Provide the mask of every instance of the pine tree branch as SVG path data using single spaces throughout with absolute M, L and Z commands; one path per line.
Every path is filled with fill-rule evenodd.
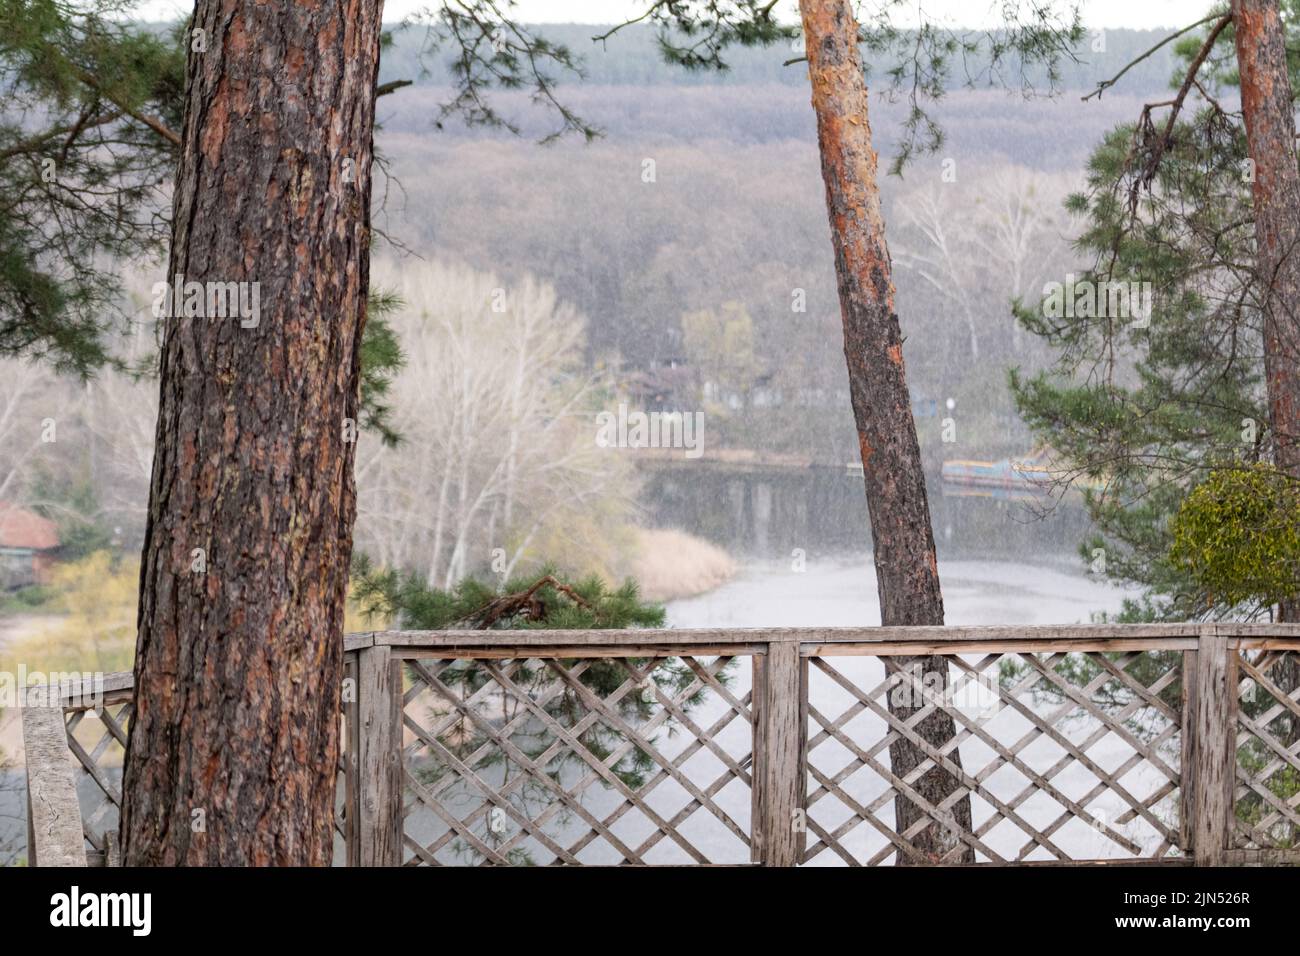
M 625 28 L 644 21 L 652 16 L 659 8 L 670 5 L 671 0 L 655 0 L 643 13 L 614 25 L 604 33 L 596 35 L 591 38 L 593 43 L 599 42 L 603 44 L 612 36 Z
M 39 151 L 51 140 L 70 134 L 76 134 L 89 128 L 106 124 L 125 115 L 120 112 L 110 112 L 94 118 L 71 125 L 56 127 L 0 150 L 0 161 L 5 161 L 16 156 Z
M 1231 14 L 1225 14 L 1220 17 L 1189 67 L 1184 81 L 1171 105 L 1171 109 L 1162 134 L 1156 144 L 1139 181 L 1148 186 L 1153 180 L 1160 162 L 1171 143 L 1175 125 L 1187 95 L 1195 81 L 1198 71 L 1207 58 L 1219 36 L 1232 19 Z
M 77 67 L 76 72 L 78 79 L 112 103 L 124 114 L 142 123 L 177 147 L 182 146 L 182 138 L 159 119 L 143 114 L 126 104 L 110 90 L 106 88 L 91 74 Z
M 450 629 L 489 629 L 500 620 L 512 618 L 524 611 L 530 620 L 540 619 L 544 612 L 544 607 L 535 598 L 535 593 L 544 586 L 549 585 L 581 606 L 594 612 L 595 608 L 572 588 L 561 582 L 552 575 L 545 575 L 521 592 L 500 596 L 450 625 Z
M 1139 63 L 1147 59 L 1167 44 L 1189 32 L 1205 24 L 1220 18 L 1230 18 L 1230 15 L 1212 14 L 1174 33 L 1169 35 L 1128 63 L 1116 74 L 1108 80 L 1101 81 L 1095 90 L 1080 99 L 1085 102 L 1095 96 L 1099 99 L 1104 91 L 1115 85 L 1122 76 Z

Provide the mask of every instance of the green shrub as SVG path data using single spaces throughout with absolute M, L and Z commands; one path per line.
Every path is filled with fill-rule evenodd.
M 1300 484 L 1271 465 L 1259 463 L 1248 466 L 1218 468 L 1189 492 L 1172 521 L 1171 563 L 1186 570 L 1204 591 L 1207 601 L 1236 605 L 1254 601 L 1267 606 L 1295 595 L 1300 588 Z

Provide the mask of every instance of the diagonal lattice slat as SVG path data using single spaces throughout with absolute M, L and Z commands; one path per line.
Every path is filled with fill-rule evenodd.
M 403 704 L 404 841 L 407 865 L 561 863 L 748 862 L 752 720 L 749 694 L 732 692 L 732 657 L 565 659 L 543 658 L 503 660 L 408 659 Z
M 1265 650 L 1238 654 L 1239 694 L 1237 704 L 1237 768 L 1234 805 L 1235 845 L 1243 849 L 1294 849 L 1300 846 L 1300 652 Z

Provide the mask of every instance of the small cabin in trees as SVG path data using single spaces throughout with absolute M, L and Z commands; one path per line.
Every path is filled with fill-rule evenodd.
M 50 569 L 55 561 L 60 542 L 56 525 L 44 517 L 10 503 L 0 501 L 0 590 L 10 590 L 47 582 Z

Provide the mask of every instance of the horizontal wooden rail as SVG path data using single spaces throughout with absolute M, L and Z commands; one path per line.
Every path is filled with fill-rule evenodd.
M 720 628 L 605 630 L 493 630 L 383 631 L 348 634 L 344 650 L 354 651 L 375 645 L 399 649 L 424 648 L 455 652 L 542 648 L 588 653 L 606 647 L 628 655 L 683 648 L 720 647 L 735 653 L 737 645 L 760 649 L 771 644 L 799 643 L 807 656 L 818 646 L 861 645 L 857 653 L 875 655 L 886 653 L 931 653 L 927 647 L 942 647 L 941 653 L 962 653 L 953 646 L 966 645 L 973 649 L 1042 649 L 1083 650 L 1122 643 L 1118 649 L 1181 649 L 1193 647 L 1201 636 L 1227 636 L 1237 648 L 1300 650 L 1300 624 L 1205 623 L 1201 624 L 1141 624 L 851 627 L 821 628 Z M 893 651 L 890 645 L 908 645 L 908 650 Z
M 399 657 L 413 650 L 434 650 L 456 657 L 506 658 L 544 650 L 548 656 L 675 656 L 684 651 L 702 655 L 712 651 L 731 654 L 765 653 L 770 643 L 799 643 L 804 656 L 920 654 L 938 653 L 949 654 L 996 650 L 1019 651 L 1178 650 L 1195 648 L 1200 637 L 1223 636 L 1236 649 L 1300 650 L 1300 624 L 1196 623 L 1190 624 L 1149 624 L 854 627 L 824 628 L 720 628 L 605 630 L 468 630 L 352 632 L 344 636 L 346 654 L 377 646 L 391 647 Z M 132 675 L 129 671 L 104 674 L 101 685 L 106 703 L 131 699 Z M 74 700 L 91 696 L 91 688 L 65 682 L 53 688 L 70 709 L 78 709 Z

